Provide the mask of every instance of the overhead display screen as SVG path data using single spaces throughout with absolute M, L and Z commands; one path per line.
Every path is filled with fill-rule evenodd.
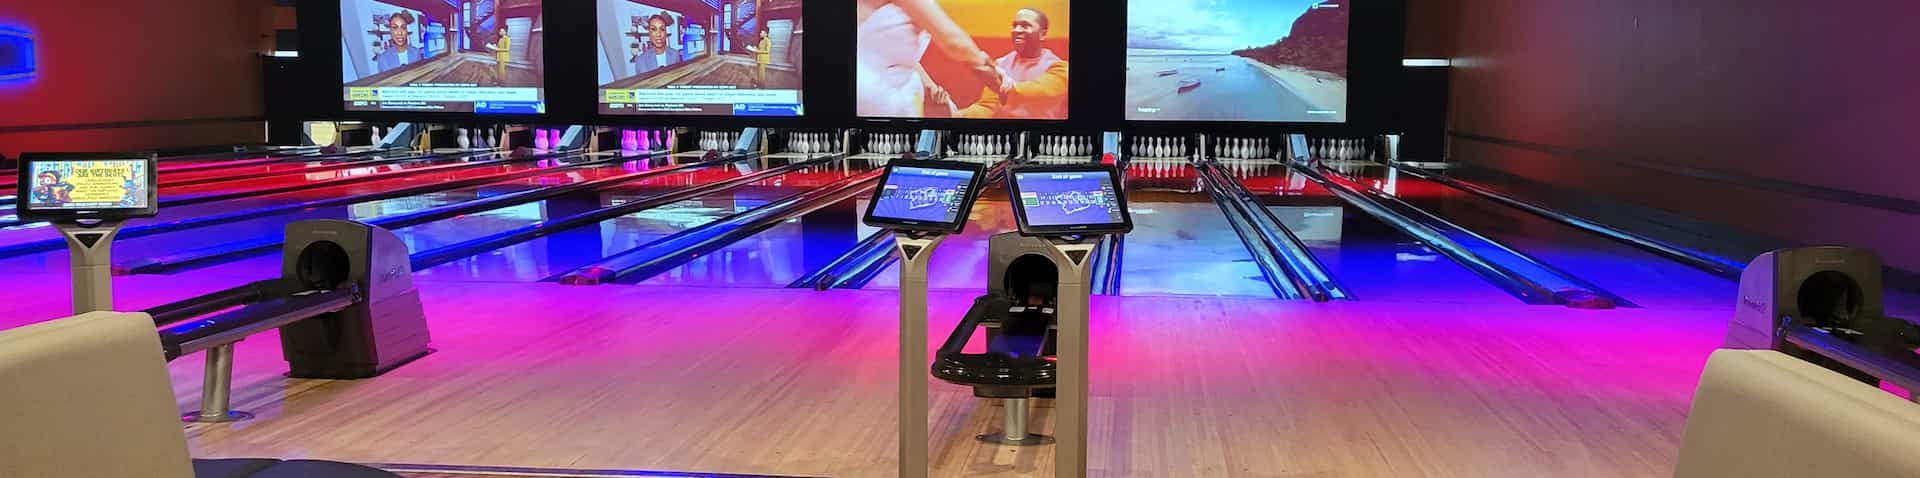
M 545 113 L 542 8 L 542 0 L 341 0 L 342 70 L 347 111 L 472 112 L 486 114 L 532 114 Z
M 1070 29 L 1069 0 L 925 0 L 910 2 L 856 2 L 856 111 L 859 116 L 874 118 L 977 118 L 1062 120 L 1068 117 Z
M 798 0 L 596 0 L 599 113 L 617 115 L 642 115 L 775 116 L 790 117 L 803 115 L 802 46 L 802 2 Z
M 1125 106 L 1127 120 L 1343 123 L 1347 121 L 1349 0 L 1128 0 L 1128 14 Z

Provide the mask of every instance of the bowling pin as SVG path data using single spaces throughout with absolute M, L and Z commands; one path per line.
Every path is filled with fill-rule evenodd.
M 473 146 L 469 135 L 469 131 L 465 128 L 458 128 L 456 131 L 456 146 L 461 149 L 469 149 Z
M 623 130 L 620 130 L 621 139 L 620 142 L 620 149 L 624 152 L 630 152 L 640 150 L 640 141 L 638 137 L 638 133 L 634 130 Z
M 543 150 L 547 149 L 552 145 L 549 141 L 549 137 L 545 134 L 545 130 L 537 129 L 533 130 L 534 140 L 534 148 Z

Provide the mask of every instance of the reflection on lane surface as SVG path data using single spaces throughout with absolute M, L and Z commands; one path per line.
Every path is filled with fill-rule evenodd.
M 294 212 L 144 237 L 117 239 L 114 246 L 115 258 L 140 258 L 178 254 L 220 244 L 267 238 L 278 239 L 284 232 L 285 223 L 310 219 L 338 219 L 367 220 L 537 188 L 567 184 L 630 173 L 621 162 L 606 165 L 554 172 L 525 178 L 496 182 L 419 195 L 300 210 Z M 428 183 L 541 167 L 531 163 L 517 165 L 478 168 L 474 171 L 426 175 L 353 186 L 359 188 L 401 189 Z M 8 259 L 0 264 L 20 270 L 64 270 L 67 266 L 65 254 L 46 253 Z M 29 229 L 23 226 L 15 230 L 0 231 L 0 240 L 27 242 L 47 239 L 52 230 Z M 203 213 L 212 214 L 231 212 L 277 204 L 258 204 L 251 201 L 225 201 L 188 207 L 205 206 Z M 257 201 L 280 198 L 279 204 L 331 197 L 354 195 L 366 192 L 357 190 L 327 194 L 323 192 L 303 191 L 291 193 L 306 197 L 266 196 Z M 174 220 L 196 216 L 184 214 Z
M 845 200 L 817 211 L 785 221 L 765 231 L 693 260 L 679 267 L 646 280 L 641 285 L 699 286 L 711 287 L 784 287 L 804 274 L 826 265 L 851 248 L 862 238 L 880 230 L 860 223 L 866 202 L 863 197 Z
M 1273 298 L 1274 294 L 1264 275 L 1222 211 L 1202 187 L 1196 170 L 1183 159 L 1173 160 L 1136 160 L 1128 165 L 1126 191 L 1134 228 L 1126 237 L 1122 257 L 1120 285 L 1121 295 L 1195 295 Z
M 1517 299 L 1404 232 L 1345 202 L 1323 187 L 1278 161 L 1221 160 L 1222 170 L 1233 175 L 1274 214 L 1276 218 L 1305 244 L 1316 259 L 1360 300 L 1472 303 L 1515 303 Z
M 1397 174 L 1388 167 L 1370 163 L 1336 165 L 1337 170 L 1345 172 L 1372 188 L 1388 192 L 1419 208 L 1514 248 L 1543 262 L 1647 307 L 1727 307 L 1734 303 L 1737 287 L 1735 281 L 1722 278 L 1624 243 L 1534 215 L 1446 185 L 1405 174 Z
M 416 273 L 417 278 L 443 280 L 536 281 L 586 265 L 689 228 L 693 228 L 868 169 L 864 162 L 837 161 L 776 176 L 726 191 L 717 192 L 614 218 L 454 261 Z M 684 188 L 736 178 L 759 170 L 741 170 L 733 164 L 687 173 L 676 173 L 638 181 L 618 190 L 555 199 L 499 211 L 486 217 L 467 216 L 405 229 L 402 235 L 415 252 L 427 250 L 537 223 L 614 205 L 656 197 Z

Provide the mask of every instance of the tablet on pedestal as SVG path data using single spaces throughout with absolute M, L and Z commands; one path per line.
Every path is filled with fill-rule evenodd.
M 865 222 L 869 225 L 915 234 L 951 234 L 960 232 L 964 227 L 985 176 L 984 164 L 944 161 L 896 160 L 888 164 L 865 215 Z
M 1029 236 L 1086 236 L 1108 234 L 1123 234 L 1131 231 L 1132 225 L 1117 170 L 1111 166 L 1099 164 L 1077 164 L 1073 165 L 1017 167 L 1008 173 L 1008 189 L 1013 199 L 1016 220 L 1021 234 Z
M 28 153 L 22 155 L 16 194 L 16 211 L 22 221 L 51 221 L 68 240 L 72 257 L 75 314 L 112 309 L 109 250 L 113 236 L 127 219 L 155 216 L 158 212 L 156 155 L 140 153 Z

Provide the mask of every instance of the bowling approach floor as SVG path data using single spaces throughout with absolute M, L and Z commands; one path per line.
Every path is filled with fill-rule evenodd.
M 1551 257 L 1648 307 L 1595 311 L 1523 305 L 1280 168 L 1247 168 L 1234 173 L 1280 217 L 1334 214 L 1339 222 L 1291 221 L 1318 258 L 1354 287 L 1360 301 L 1325 304 L 1274 300 L 1218 210 L 1196 189 L 1190 165 L 1141 162 L 1129 167 L 1138 229 L 1127 238 L 1120 295 L 1094 298 L 1091 471 L 1095 476 L 1663 476 L 1670 473 L 1694 381 L 1731 313 L 1731 281 L 1684 274 L 1623 246 L 1585 240 L 1536 218 L 1490 209 L 1401 178 L 1400 193 L 1538 256 Z M 892 476 L 896 301 L 888 270 L 864 289 L 821 292 L 779 286 L 875 231 L 857 224 L 858 198 L 822 209 L 825 222 L 800 217 L 633 286 L 563 286 L 541 278 L 863 169 L 846 167 L 805 170 L 417 271 L 438 352 L 379 378 L 348 383 L 286 379 L 276 338 L 266 334 L 240 344 L 234 406 L 260 415 L 245 423 L 186 426 L 196 456 L 318 458 L 370 463 L 588 470 L 649 470 L 791 476 Z M 970 437 L 998 427 L 999 410 L 932 378 L 934 476 L 1047 476 L 1051 451 L 983 445 Z M 642 180 L 598 197 L 566 196 L 397 229 L 414 252 L 716 179 L 689 173 Z M 1005 201 L 982 200 L 973 212 L 971 229 L 936 252 L 931 343 L 944 339 L 984 282 L 984 238 L 1013 227 Z M 115 277 L 120 309 L 137 310 L 273 275 L 279 259 L 263 256 L 172 274 Z M 375 218 L 518 191 L 630 174 L 632 165 L 611 163 L 478 187 L 306 211 L 297 217 Z M 0 329 L 63 315 L 68 306 L 63 251 L 0 260 L 0 269 L 18 284 L 0 299 Z M 115 257 L 179 253 L 219 241 L 274 233 L 284 217 L 129 240 Z M 393 188 L 441 176 L 424 175 L 177 208 L 168 220 L 256 207 L 275 197 L 307 199 Z M 201 361 L 191 356 L 170 365 L 181 409 L 196 407 Z M 455 178 L 550 166 L 516 163 L 443 173 Z M 51 232 L 23 226 L 0 233 L 0 243 L 15 244 Z M 256 189 L 330 176 L 307 175 L 235 182 Z M 1051 424 L 1049 409 L 1034 413 L 1043 433 Z M 718 167 L 701 174 L 738 177 L 742 172 Z
M 880 290 L 814 292 L 783 289 L 580 286 L 431 280 L 421 282 L 437 353 L 376 379 L 338 382 L 286 379 L 273 336 L 243 342 L 238 349 L 234 406 L 260 415 L 252 422 L 187 425 L 194 454 L 203 457 L 306 457 L 360 462 L 582 469 L 660 470 L 792 476 L 892 476 L 894 465 L 895 296 Z M 1464 307 L 1378 301 L 1324 304 L 1236 298 L 1095 297 L 1092 321 L 1091 471 L 1094 476 L 1661 476 L 1670 474 L 1696 374 L 1721 337 L 1727 310 L 1656 308 L 1591 311 L 1507 304 Z M 1049 448 L 1018 449 L 981 444 L 970 437 L 998 426 L 998 410 L 959 387 L 932 380 L 934 476 L 1049 476 Z M 137 276 L 118 279 L 120 303 L 139 308 L 226 285 L 221 276 Z M 65 308 L 61 274 L 20 277 L 30 290 L 6 302 L 4 318 L 45 316 Z M 937 290 L 932 297 L 934 342 L 957 321 L 973 293 Z M 198 359 L 170 364 L 181 409 L 195 408 L 201 380 Z M 1043 431 L 1051 424 L 1050 410 L 1040 408 L 1034 418 Z

